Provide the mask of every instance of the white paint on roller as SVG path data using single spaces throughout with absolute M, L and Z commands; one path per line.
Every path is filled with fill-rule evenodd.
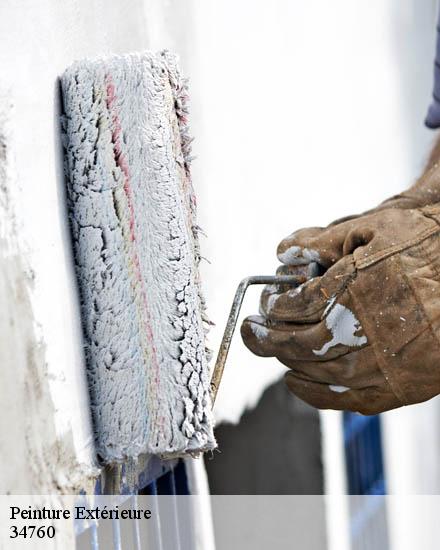
M 74 64 L 62 77 L 65 114 L 64 125 L 70 218 L 81 300 L 91 404 L 98 452 L 107 463 L 145 453 L 176 455 L 215 448 L 209 390 L 209 374 L 205 346 L 204 302 L 201 295 L 198 268 L 200 258 L 195 217 L 195 200 L 189 175 L 190 147 L 187 124 L 187 87 L 177 68 L 176 58 L 167 52 L 115 56 Z
M 351 347 L 358 347 L 367 343 L 367 338 L 365 335 L 361 336 L 356 336 L 356 332 L 362 330 L 360 323 L 353 313 L 346 307 L 340 304 L 334 303 L 336 298 L 332 297 L 328 302 L 327 308 L 324 313 L 326 326 L 332 335 L 332 339 L 328 342 L 319 350 L 313 350 L 314 354 L 320 356 L 325 355 L 329 349 L 337 345 L 343 345 Z
M 329 389 L 334 392 L 337 393 L 345 393 L 345 392 L 350 390 L 351 388 L 345 386 L 339 385 L 329 385 Z

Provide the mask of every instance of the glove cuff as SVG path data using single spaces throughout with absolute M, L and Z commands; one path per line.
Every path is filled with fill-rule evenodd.
M 395 251 L 391 254 L 382 256 L 381 261 L 369 262 L 356 262 L 358 283 L 349 287 L 349 291 L 355 304 L 363 328 L 374 351 L 378 364 L 394 393 L 403 405 L 424 401 L 440 393 L 440 236 L 437 232 L 404 249 Z M 375 285 L 361 283 L 364 276 L 368 281 L 375 280 Z M 432 215 L 438 216 L 439 207 L 435 211 L 431 211 Z

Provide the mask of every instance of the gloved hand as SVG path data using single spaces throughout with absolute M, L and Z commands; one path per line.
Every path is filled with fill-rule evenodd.
M 426 400 L 440 393 L 440 203 L 426 208 L 394 208 L 381 210 L 322 229 L 301 230 L 283 241 L 279 248 L 279 258 L 286 266 L 281 271 L 289 270 L 289 266 L 302 265 L 316 261 L 326 270 L 324 274 L 308 281 L 297 288 L 267 287 L 261 296 L 261 316 L 250 317 L 242 324 L 242 338 L 251 351 L 262 356 L 274 356 L 291 369 L 285 377 L 289 389 L 305 401 L 318 408 L 342 409 L 371 414 Z

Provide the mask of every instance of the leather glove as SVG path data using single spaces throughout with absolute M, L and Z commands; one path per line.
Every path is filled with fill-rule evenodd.
M 304 265 L 316 261 L 327 271 L 296 288 L 272 286 L 264 289 L 261 300 L 261 316 L 248 317 L 242 325 L 242 337 L 249 350 L 260 356 L 274 356 L 291 369 L 286 376 L 287 385 L 292 392 L 315 407 L 350 410 L 366 414 L 374 414 L 402 406 L 426 400 L 440 393 L 440 203 L 426 208 L 401 209 L 397 208 L 385 209 L 320 230 L 301 231 L 282 242 L 279 248 L 279 259 L 287 265 L 280 272 L 287 272 L 290 266 Z

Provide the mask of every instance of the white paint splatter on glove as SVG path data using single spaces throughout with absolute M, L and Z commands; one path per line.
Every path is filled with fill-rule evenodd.
M 356 347 L 361 346 L 367 343 L 367 338 L 365 335 L 361 336 L 356 336 L 356 332 L 362 330 L 360 323 L 353 313 L 346 307 L 341 304 L 335 303 L 335 296 L 328 301 L 328 305 L 324 313 L 326 326 L 332 335 L 331 340 L 323 345 L 319 350 L 313 350 L 313 353 L 318 356 L 325 355 L 330 348 L 340 344 L 351 347 Z

